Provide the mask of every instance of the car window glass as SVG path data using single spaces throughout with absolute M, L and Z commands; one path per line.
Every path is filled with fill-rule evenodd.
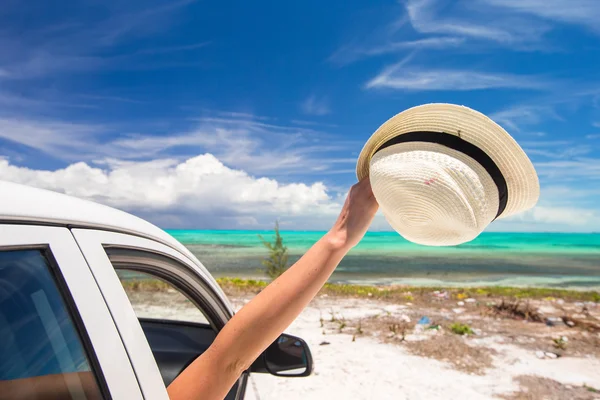
M 138 318 L 164 319 L 178 321 L 203 323 L 208 324 L 208 320 L 201 310 L 180 291 L 170 283 L 166 281 L 149 274 L 125 269 L 118 269 L 117 273 Z
M 112 247 L 106 250 L 109 258 L 115 267 L 118 276 L 138 318 L 142 319 L 141 324 L 164 382 L 167 386 L 189 363 L 207 349 L 212 343 L 217 333 L 214 326 L 206 316 L 211 314 L 209 309 L 205 313 L 202 308 L 188 298 L 186 294 L 172 283 L 155 275 L 159 261 L 168 270 L 167 265 L 174 265 L 175 262 L 154 254 Z M 241 383 L 247 379 L 243 375 L 235 384 L 225 398 L 227 400 L 235 400 Z M 139 272 L 146 267 L 153 272 Z
M 0 252 L 0 397 L 4 399 L 19 398 L 96 399 L 103 398 L 77 329 L 51 271 L 49 262 L 42 250 L 13 250 Z

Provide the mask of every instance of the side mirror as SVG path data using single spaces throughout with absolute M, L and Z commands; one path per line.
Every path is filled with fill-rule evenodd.
M 290 377 L 303 377 L 308 376 L 312 373 L 313 363 L 312 356 L 309 348 L 305 341 L 300 338 L 286 334 L 282 334 L 275 342 L 270 345 L 260 357 L 256 360 L 251 369 L 252 372 L 267 372 L 275 376 Z

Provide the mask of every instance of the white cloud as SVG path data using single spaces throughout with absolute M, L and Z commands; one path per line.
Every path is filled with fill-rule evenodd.
M 513 38 L 510 33 L 490 26 L 475 25 L 462 21 L 443 18 L 439 18 L 435 14 L 436 8 L 440 7 L 435 0 L 408 0 L 406 3 L 406 9 L 412 25 L 414 29 L 422 33 L 444 33 L 455 34 L 478 37 L 500 41 L 509 41 Z
M 537 172 L 540 177 L 555 182 L 573 182 L 586 185 L 595 184 L 600 180 L 600 159 L 594 158 L 581 158 L 573 160 L 557 160 L 541 162 L 536 162 L 535 167 Z
M 570 159 L 588 154 L 592 152 L 593 148 L 588 145 L 571 145 L 567 146 L 560 146 L 560 148 L 556 148 L 550 149 L 532 148 L 524 147 L 525 152 L 529 155 L 536 155 L 552 159 Z
M 335 124 L 334 124 L 315 122 L 317 121 L 311 121 L 294 119 L 290 121 L 293 124 L 303 126 L 316 126 L 332 128 L 336 128 L 339 126 Z
M 509 7 L 506 3 L 518 3 L 519 0 L 403 0 L 398 2 L 405 8 L 405 13 L 386 26 L 374 26 L 370 33 L 343 46 L 329 57 L 328 61 L 340 65 L 344 65 L 366 57 L 405 51 L 409 49 L 424 50 L 444 50 L 458 47 L 477 52 L 482 51 L 489 51 L 491 45 L 508 47 L 512 50 L 520 51 L 557 50 L 552 44 L 544 40 L 544 35 L 554 28 L 552 24 L 542 19 L 535 13 L 524 13 L 516 7 Z M 405 29 L 405 25 L 411 25 L 412 31 Z M 559 15 L 558 5 L 554 14 Z M 388 15 L 383 15 L 381 19 L 387 19 Z
M 523 214 L 522 219 L 527 220 L 530 214 L 533 220 L 534 221 L 549 224 L 559 224 L 575 226 L 584 226 L 592 224 L 597 226 L 599 214 L 596 210 L 587 210 L 578 208 L 550 207 L 539 206 L 532 209 L 532 210 Z
M 207 151 L 213 154 L 228 165 L 258 174 L 267 173 L 282 175 L 300 173 L 304 175 L 314 173 L 324 174 L 336 172 L 331 168 L 341 164 L 353 165 L 356 161 L 345 156 L 350 149 L 359 146 L 339 139 L 333 145 L 327 139 L 332 136 L 326 133 L 303 127 L 270 124 L 243 116 L 233 118 L 204 117 L 198 119 L 199 125 L 186 132 L 163 135 L 133 135 L 113 141 L 107 145 L 104 154 L 116 153 L 120 157 L 127 157 L 127 154 L 148 157 L 154 157 L 166 154 L 173 150 L 185 149 L 189 152 Z M 322 156 L 333 152 L 343 154 L 339 156 Z
M 233 120 L 237 119 L 241 120 L 262 121 L 267 121 L 276 119 L 271 117 L 265 116 L 260 116 L 249 112 L 229 111 L 213 110 L 213 112 L 220 117 L 224 117 L 229 118 Z M 212 110 L 204 110 L 210 113 Z
M 312 224 L 319 224 L 313 229 L 325 229 L 334 219 L 341 206 L 338 199 L 332 197 L 323 183 L 317 182 L 309 185 L 302 183 L 283 184 L 273 179 L 253 177 L 244 171 L 227 167 L 211 154 L 203 154 L 181 162 L 170 159 L 161 159 L 145 162 L 114 161 L 105 169 L 95 168 L 83 162 L 74 163 L 65 168 L 52 171 L 31 169 L 12 165 L 5 159 L 0 159 L 0 179 L 48 189 L 91 200 L 158 219 L 170 216 L 185 222 L 186 226 L 202 227 L 211 226 L 227 226 L 232 220 L 249 222 L 254 218 L 265 226 L 270 226 L 275 218 L 279 218 L 297 221 L 298 226 L 310 228 Z
M 314 173 L 324 174 L 337 172 L 340 164 L 354 165 L 355 161 L 347 157 L 349 150 L 358 148 L 361 144 L 342 140 L 330 141 L 332 135 L 307 127 L 280 124 L 276 125 L 264 122 L 264 116 L 259 120 L 248 114 L 236 113 L 228 117 L 204 117 L 193 120 L 190 128 L 180 132 L 138 133 L 127 133 L 128 126 L 108 126 L 78 123 L 67 123 L 62 121 L 21 118 L 0 118 L 0 137 L 41 151 L 61 160 L 94 162 L 98 164 L 115 159 L 143 160 L 172 157 L 175 152 L 180 159 L 209 151 L 228 165 L 257 174 L 268 173 L 280 175 L 299 173 L 304 175 Z
M 97 18 L 82 32 L 77 32 L 81 35 L 83 33 L 85 39 L 91 40 L 92 45 L 109 46 L 131 37 L 147 36 L 167 30 L 172 24 L 173 16 L 189 5 L 197 0 L 180 0 L 178 1 L 159 1 L 150 5 L 146 2 L 129 2 L 124 5 L 108 7 L 109 15 L 102 18 Z
M 366 84 L 366 88 L 387 88 L 414 91 L 436 90 L 441 91 L 447 90 L 462 91 L 489 89 L 503 89 L 507 88 L 518 89 L 542 89 L 546 84 L 536 77 L 507 74 L 491 73 L 467 70 L 436 69 L 413 67 L 403 67 L 405 60 L 399 63 L 387 68 Z
M 365 50 L 365 54 L 370 55 L 375 55 L 392 53 L 408 49 L 444 49 L 462 44 L 465 40 L 463 38 L 451 37 L 430 37 L 409 41 L 391 42 L 384 45 L 375 47 Z
M 594 122 L 593 121 L 592 126 L 600 128 L 600 122 Z
M 491 119 L 502 125 L 504 125 L 514 130 L 519 130 L 519 126 L 521 123 L 530 124 L 535 124 L 540 122 L 540 116 L 535 108 L 527 107 L 514 107 L 497 112 L 490 115 Z
M 547 231 L 568 232 L 572 231 L 587 232 L 600 230 L 600 211 L 597 206 L 597 199 L 600 195 L 600 189 L 593 185 L 579 185 L 570 183 L 562 185 L 553 184 L 548 179 L 542 180 L 540 201 L 533 209 L 495 222 L 490 226 L 491 230 L 512 231 Z M 582 178 L 578 178 L 576 182 L 581 182 Z
M 590 134 L 585 136 L 587 137 L 585 138 L 590 139 L 596 139 L 600 138 L 600 134 Z
M 543 184 L 541 188 L 541 203 L 546 206 L 553 207 L 569 208 L 570 207 L 591 208 L 589 209 L 597 208 L 597 200 L 600 196 L 600 187 L 596 185 L 581 185 L 577 186 L 569 185 Z
M 491 119 L 504 126 L 515 131 L 520 131 L 522 126 L 533 125 L 537 124 L 545 120 L 550 119 L 561 121 L 565 120 L 559 115 L 558 115 L 552 106 L 547 104 L 543 105 L 540 104 L 536 105 L 522 104 L 524 105 L 515 105 L 505 109 L 495 112 L 490 115 Z
M 331 112 L 329 105 L 329 103 L 327 99 L 323 97 L 318 97 L 315 95 L 311 95 L 301 104 L 301 108 L 304 113 L 310 115 L 320 116 L 328 114 Z
M 32 120 L 24 118 L 0 118 L 0 138 L 24 145 L 47 153 L 56 157 L 60 155 L 65 155 L 68 157 L 81 157 L 88 152 L 83 149 L 89 148 L 96 140 L 96 136 L 101 134 L 104 128 L 98 124 L 98 126 L 74 123 L 69 123 L 51 120 Z
M 562 207 L 539 205 L 532 209 L 511 217 L 493 222 L 490 226 L 490 230 L 503 231 L 556 232 L 568 232 L 573 231 L 584 232 L 597 231 L 600 227 L 600 213 L 594 209 L 590 209 L 574 207 Z
M 524 147 L 546 148 L 561 147 L 569 146 L 573 144 L 573 142 L 568 140 L 540 140 L 536 141 L 519 141 L 520 145 Z
M 206 42 L 202 42 L 185 45 L 170 46 L 142 49 L 135 52 L 134 55 L 147 55 L 166 54 L 178 52 L 184 52 L 196 50 L 207 46 L 211 43 L 207 41 Z
M 540 21 L 534 23 L 506 12 L 502 13 L 498 8 L 492 9 L 488 6 L 479 8 L 474 6 L 473 2 L 456 1 L 451 3 L 434 0 L 407 0 L 405 4 L 410 23 L 417 32 L 428 34 L 448 34 L 462 36 L 480 40 L 492 41 L 504 44 L 514 45 L 521 42 L 537 42 L 550 27 Z
M 547 136 L 546 132 L 538 131 L 536 132 L 527 132 L 527 135 L 538 137 L 543 137 Z
M 146 162 L 114 160 L 107 163 L 104 168 L 97 168 L 83 162 L 73 163 L 64 168 L 53 170 L 37 170 L 13 165 L 6 159 L 0 159 L 0 179 L 11 181 L 61 192 L 123 209 L 148 219 L 164 227 L 225 228 L 239 227 L 270 228 L 276 217 L 295 229 L 327 230 L 335 219 L 342 205 L 347 187 L 333 191 L 322 183 L 283 183 L 271 178 L 253 176 L 242 170 L 228 167 L 211 154 L 204 154 L 181 161 L 170 159 L 158 159 Z M 600 229 L 600 212 L 594 208 L 594 200 L 600 193 L 597 189 L 590 188 L 575 190 L 569 186 L 543 186 L 541 203 L 532 210 L 493 224 L 489 230 L 530 231 L 591 231 Z M 389 230 L 389 226 L 379 214 L 372 226 L 372 230 Z
M 2 111 L 5 113 L 12 110 L 26 110 L 29 112 L 34 112 L 40 110 L 53 110 L 58 108 L 91 109 L 99 108 L 98 106 L 81 101 L 76 101 L 71 97 L 68 101 L 58 100 L 51 98 L 47 98 L 39 93 L 34 97 L 0 91 L 0 103 L 2 106 Z
M 115 102 L 120 103 L 139 104 L 143 104 L 146 102 L 139 100 L 125 97 L 121 96 L 106 95 L 94 94 L 76 94 L 72 96 L 83 99 L 97 100 L 103 102 Z
M 537 17 L 558 21 L 582 25 L 599 32 L 598 20 L 600 20 L 600 8 L 597 0 L 571 0 L 567 1 L 561 0 L 478 0 L 494 6 L 504 7 L 516 12 L 533 15 Z
M 54 54 L 49 50 L 45 49 L 30 53 L 25 60 L 7 66 L 11 78 L 16 79 L 21 79 L 38 78 L 59 73 L 76 73 L 98 69 L 109 65 L 109 59 L 100 57 L 87 55 L 65 54 L 64 53 Z
M 86 15 L 78 15 L 76 23 L 70 22 L 71 15 L 68 11 L 50 18 L 48 22 L 37 29 L 15 30 L 8 26 L 0 32 L 0 41 L 3 50 L 0 56 L 0 71 L 4 71 L 4 78 L 23 79 L 37 78 L 60 74 L 96 70 L 105 68 L 122 69 L 154 69 L 178 65 L 174 63 L 162 64 L 151 62 L 153 55 L 176 52 L 196 50 L 207 43 L 196 43 L 143 49 L 120 55 L 113 51 L 115 45 L 124 43 L 133 38 L 148 37 L 167 30 L 175 23 L 180 12 L 196 0 L 166 1 L 158 1 L 153 3 L 132 1 L 120 4 L 109 2 L 103 2 L 103 12 Z M 24 17 L 23 9 L 14 8 L 12 18 L 19 20 Z
M 378 44 L 364 45 L 360 47 L 351 45 L 345 46 L 337 51 L 329 57 L 328 61 L 340 65 L 348 64 L 362 58 L 387 54 L 399 53 L 408 50 L 440 49 L 442 50 L 458 46 L 464 43 L 464 38 L 456 37 L 444 36 L 442 37 L 430 37 L 417 39 L 413 40 L 397 41 L 390 39 L 384 44 Z

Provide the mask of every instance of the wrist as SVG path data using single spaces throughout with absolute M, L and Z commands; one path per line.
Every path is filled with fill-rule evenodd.
M 335 228 L 324 234 L 323 241 L 327 248 L 333 252 L 338 253 L 346 254 L 350 250 L 351 246 L 348 245 L 347 236 L 347 232 L 344 230 L 335 229 Z

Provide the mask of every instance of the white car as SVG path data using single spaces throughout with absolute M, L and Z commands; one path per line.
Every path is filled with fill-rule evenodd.
M 212 276 L 188 249 L 165 232 L 144 220 L 113 208 L 52 192 L 0 181 L 0 399 L 169 399 L 165 388 L 191 361 L 208 348 L 220 330 L 234 314 L 230 303 Z M 250 373 L 259 372 L 282 376 L 308 376 L 313 368 L 310 350 L 303 340 L 284 334 L 268 348 L 240 378 L 226 399 L 243 399 Z M 140 303 L 123 288 L 123 282 L 131 282 L 128 277 L 156 277 L 170 286 L 167 292 L 179 294 L 182 300 L 165 305 L 160 292 Z

